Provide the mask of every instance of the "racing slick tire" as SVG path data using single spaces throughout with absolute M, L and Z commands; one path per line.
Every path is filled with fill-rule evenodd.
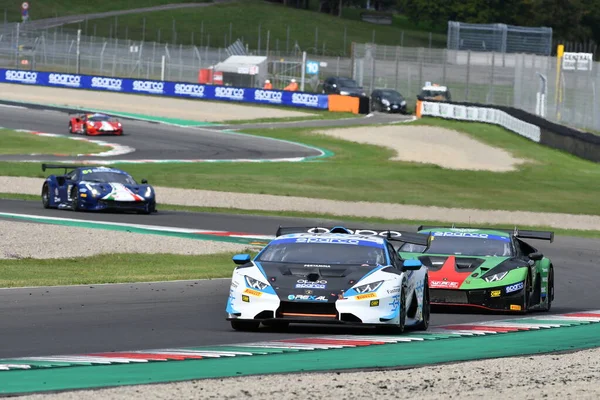
M 530 274 L 528 273 L 526 277 L 525 284 L 523 291 L 522 305 L 523 309 L 517 312 L 519 314 L 527 314 L 528 311 L 530 306 L 530 300 L 533 290 Z
M 46 181 L 43 185 L 41 196 L 42 200 L 43 207 L 47 209 L 50 208 L 49 193 L 49 189 L 48 184 Z
M 88 136 L 89 136 L 88 133 L 87 127 L 84 123 L 82 130 L 83 128 L 83 133 L 81 134 Z
M 73 131 L 73 127 L 72 122 L 69 122 L 68 129 L 69 129 L 69 133 L 71 134 L 75 133 Z
M 260 321 L 248 320 L 232 320 L 231 322 L 231 326 L 234 330 L 241 331 L 254 331 L 258 329 L 260 324 Z
M 541 310 L 547 312 L 551 310 L 552 304 L 553 299 L 554 301 L 554 271 L 552 265 L 549 269 L 548 275 L 547 290 L 547 301 L 546 305 Z
M 79 192 L 77 187 L 74 187 L 71 192 L 71 206 L 73 211 L 79 211 L 80 209 L 78 204 L 79 200 Z
M 423 301 L 423 305 L 422 316 L 423 320 L 418 324 L 415 327 L 416 330 L 425 331 L 428 329 L 430 322 L 431 311 L 430 298 L 428 282 L 428 278 L 426 277 L 424 282 Z

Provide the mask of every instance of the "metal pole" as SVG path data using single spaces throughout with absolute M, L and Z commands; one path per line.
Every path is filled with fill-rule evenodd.
M 494 94 L 495 74 L 495 52 L 496 51 L 492 52 L 492 64 L 491 69 L 490 90 L 490 99 L 487 103 L 495 104 L 494 98 Z
M 471 56 L 471 52 L 472 51 L 468 50 L 467 57 L 466 80 L 465 95 L 465 101 L 468 102 L 469 100 L 469 93 L 470 73 L 470 66 Z
M 343 52 L 344 56 L 346 56 L 347 42 L 347 26 L 344 26 L 344 30 L 343 45 Z
M 315 27 L 315 44 L 314 49 L 315 47 L 315 52 L 317 51 L 318 47 L 318 27 Z
M 269 56 L 269 52 L 270 36 L 270 30 L 267 31 L 266 49 L 266 55 L 267 57 Z
M 78 29 L 77 33 L 77 37 L 76 56 L 76 73 L 79 74 L 80 74 L 80 51 L 81 33 L 81 29 Z
M 145 41 L 145 37 L 146 23 L 146 17 L 143 17 L 143 21 L 141 22 L 143 22 L 142 31 L 142 42 Z
M 19 48 L 20 28 L 20 23 L 17 23 L 16 30 L 16 43 L 15 52 L 16 50 L 15 57 L 15 63 L 18 69 L 19 63 Z
M 176 22 L 175 18 L 173 18 L 172 23 L 172 29 L 173 45 L 177 44 L 176 43 L 177 34 L 176 33 Z
M 166 61 L 166 56 L 164 55 L 162 55 L 161 66 L 161 80 L 164 81 L 165 81 L 165 77 Z
M 396 57 L 395 76 L 395 89 L 398 90 L 399 82 L 399 47 L 396 47 Z
M 286 56 L 289 52 L 289 48 L 290 34 L 290 27 L 291 26 L 287 25 L 286 43 Z
M 260 55 L 261 41 L 261 23 L 259 23 L 258 29 L 258 33 L 257 50 L 257 55 Z
M 302 56 L 301 78 L 301 82 L 300 91 L 304 91 L 305 84 L 305 80 L 306 62 L 306 51 L 303 51 Z

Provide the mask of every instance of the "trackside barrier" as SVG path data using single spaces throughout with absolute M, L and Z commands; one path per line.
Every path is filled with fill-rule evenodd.
M 460 105 L 440 102 L 435 102 L 419 101 L 417 104 L 417 111 L 416 113 L 418 117 L 427 116 L 487 123 L 498 125 L 505 128 L 535 142 L 540 143 L 541 137 L 541 131 L 540 127 L 523 121 L 510 115 L 503 111 L 493 108 Z
M 277 105 L 328 110 L 328 96 L 319 94 L 250 88 L 208 85 L 180 82 L 108 77 L 102 76 L 69 74 L 48 72 L 4 69 L 0 69 L 0 83 L 5 83 L 92 90 L 171 97 L 226 101 Z

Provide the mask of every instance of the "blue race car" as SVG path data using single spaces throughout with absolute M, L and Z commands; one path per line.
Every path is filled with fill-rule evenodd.
M 252 260 L 249 254 L 233 256 L 233 261 L 238 265 L 233 272 L 229 297 L 226 308 L 227 318 L 235 330 L 256 330 L 260 324 L 284 329 L 290 323 L 355 324 L 402 332 L 406 326 L 425 331 L 429 326 L 430 306 L 427 268 L 418 260 L 401 260 L 391 243 L 397 241 L 428 246 L 429 236 L 397 231 L 376 232 L 369 230 L 353 230 L 342 227 L 326 228 L 298 228 L 288 227 L 279 229 L 276 237 Z
M 54 165 L 42 164 L 42 170 L 51 169 L 64 169 L 64 175 L 51 175 L 47 177 L 43 185 L 41 195 L 44 208 L 51 208 L 66 209 L 76 211 L 91 211 L 112 210 L 135 211 L 147 214 L 156 212 L 156 201 L 155 192 L 152 186 L 148 185 L 144 178 L 139 185 L 133 177 L 126 172 L 115 168 L 71 165 Z

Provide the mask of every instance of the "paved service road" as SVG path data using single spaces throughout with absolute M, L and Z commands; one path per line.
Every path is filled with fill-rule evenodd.
M 0 348 L 0 357 L 11 357 L 79 353 L 99 351 L 125 350 L 235 343 L 270 340 L 275 338 L 338 334 L 372 333 L 370 329 L 305 325 L 292 326 L 288 332 L 278 333 L 265 330 L 253 333 L 234 332 L 225 318 L 225 304 L 228 294 L 228 279 L 220 280 L 111 285 L 99 285 L 26 289 L 0 289 L 0 334 L 3 344 Z M 600 279 L 600 272 L 596 260 L 600 241 L 558 236 L 553 243 L 542 242 L 534 244 L 553 260 L 556 270 L 556 299 L 551 313 L 563 313 L 577 310 L 598 308 L 596 284 Z M 134 215 L 77 213 L 76 218 L 205 229 L 217 229 L 266 234 L 273 234 L 279 225 L 311 226 L 325 222 L 340 223 L 344 221 L 321 221 L 291 218 L 176 212 L 165 212 L 150 216 Z M 73 217 L 73 213 L 41 209 L 39 203 L 13 200 L 0 200 L 0 211 L 41 215 Z M 432 325 L 510 318 L 515 316 L 464 313 L 460 314 L 432 314 Z M 406 226 L 378 226 L 383 228 L 414 229 Z

